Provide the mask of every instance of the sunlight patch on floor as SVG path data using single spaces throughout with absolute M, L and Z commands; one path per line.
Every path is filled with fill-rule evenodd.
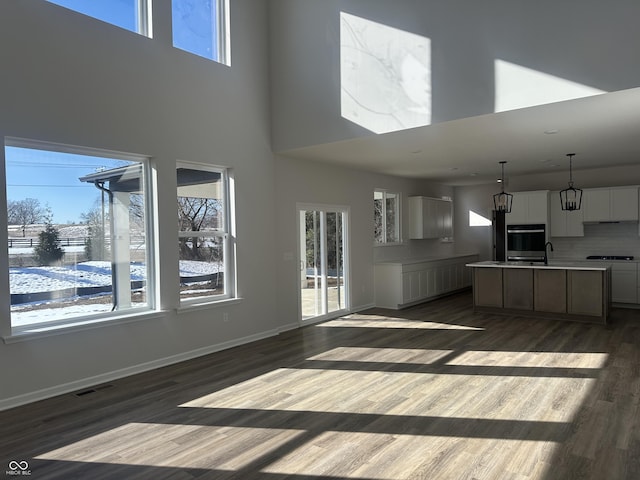
M 315 475 L 327 478 L 393 480 L 405 478 L 418 478 L 433 479 L 458 478 L 461 471 L 469 472 L 468 478 L 504 478 L 505 472 L 521 475 L 525 472 L 531 475 L 523 478 L 539 478 L 538 473 L 543 471 L 553 454 L 556 443 L 515 440 L 460 439 L 453 437 L 437 436 L 423 437 L 412 435 L 398 435 L 369 433 L 325 432 L 262 469 L 263 473 L 282 475 Z M 540 453 L 531 455 L 532 448 Z M 407 464 L 412 466 L 410 472 L 406 468 Z
M 240 469 L 290 441 L 300 434 L 303 430 L 289 429 L 261 428 L 145 423 L 134 422 L 65 446 L 38 456 L 37 459 L 88 463 L 92 462 L 127 465 L 182 468 L 213 468 L 221 470 L 235 470 Z M 139 442 L 139 438 L 145 438 L 145 442 Z
M 399 318 L 387 317 L 371 315 L 351 315 L 316 325 L 316 327 L 348 327 L 371 328 L 410 329 L 474 330 L 481 331 L 486 329 L 477 327 L 452 323 L 431 322 L 418 320 L 410 320 Z
M 608 354 L 602 353 L 545 352 L 492 351 L 480 350 L 469 350 L 461 353 L 447 363 L 447 365 L 468 366 L 489 366 L 512 367 L 530 367 L 563 368 L 598 369 L 603 368 L 608 358 Z
M 568 421 L 574 416 L 595 378 L 533 377 L 514 375 L 510 381 L 512 385 L 506 394 L 502 386 L 500 395 L 495 393 L 496 385 L 505 380 L 503 375 L 456 375 L 379 371 L 283 368 L 180 405 L 180 407 L 222 409 L 246 409 L 288 412 L 304 412 L 375 415 L 396 415 L 417 417 L 463 417 L 499 420 L 515 420 L 538 421 L 537 412 L 546 405 L 545 421 Z M 260 397 L 254 394 L 260 390 Z
M 451 354 L 453 350 L 414 349 L 396 348 L 345 347 L 338 347 L 322 353 L 306 358 L 310 360 L 341 361 L 346 362 L 378 362 L 401 363 L 422 364 L 427 365 L 437 361 Z

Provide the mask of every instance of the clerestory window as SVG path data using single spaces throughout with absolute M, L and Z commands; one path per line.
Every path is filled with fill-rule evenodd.
M 223 64 L 230 65 L 229 43 L 229 7 L 228 0 L 172 0 L 173 46 L 200 56 Z
M 100 20 L 111 24 L 151 38 L 151 0 L 46 0 L 49 2 Z

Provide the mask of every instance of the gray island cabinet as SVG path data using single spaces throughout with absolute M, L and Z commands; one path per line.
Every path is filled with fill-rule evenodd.
M 482 312 L 537 316 L 595 323 L 606 323 L 609 314 L 610 302 L 611 268 L 607 265 L 592 265 L 581 263 L 555 263 L 547 265 L 523 262 L 507 262 L 485 261 L 467 264 L 472 270 L 474 312 Z

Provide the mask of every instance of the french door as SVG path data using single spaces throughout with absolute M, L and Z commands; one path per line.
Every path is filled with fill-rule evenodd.
M 300 316 L 301 322 L 313 322 L 338 316 L 347 312 L 349 300 L 348 295 L 347 256 L 348 212 L 346 208 L 331 206 L 298 206 L 300 285 L 299 294 Z

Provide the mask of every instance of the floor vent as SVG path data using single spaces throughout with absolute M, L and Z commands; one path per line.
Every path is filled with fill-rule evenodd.
M 94 393 L 103 390 L 113 387 L 115 385 L 109 384 L 105 384 L 82 391 L 75 393 L 75 396 L 80 397 Z
M 95 389 L 91 389 L 87 390 L 75 393 L 75 395 L 79 397 L 87 395 L 93 393 L 97 392 L 96 391 Z

